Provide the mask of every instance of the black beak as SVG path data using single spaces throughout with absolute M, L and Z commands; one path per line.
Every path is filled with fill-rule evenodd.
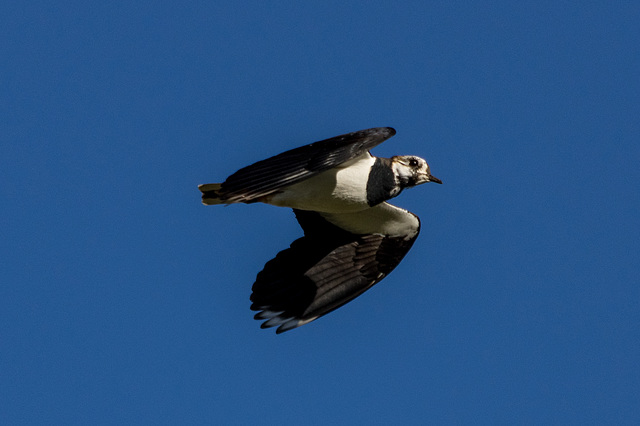
M 429 175 L 429 182 L 433 182 L 435 183 L 442 184 L 442 181 L 439 179 L 431 175 Z

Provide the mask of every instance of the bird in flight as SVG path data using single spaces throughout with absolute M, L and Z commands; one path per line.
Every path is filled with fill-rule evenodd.
M 419 233 L 420 221 L 416 215 L 386 202 L 404 189 L 428 182 L 443 183 L 432 175 L 426 160 L 415 156 L 397 156 L 386 158 L 372 156 L 369 150 L 396 134 L 393 128 L 383 127 L 363 130 L 338 136 L 287 151 L 243 168 L 229 176 L 224 182 L 199 185 L 204 205 L 260 202 L 276 206 L 292 208 L 304 234 L 264 266 L 252 287 L 251 310 L 256 311 L 255 319 L 264 321 L 260 328 L 277 327 L 278 334 L 308 323 L 336 309 L 360 295 L 387 276 L 400 262 L 410 249 Z

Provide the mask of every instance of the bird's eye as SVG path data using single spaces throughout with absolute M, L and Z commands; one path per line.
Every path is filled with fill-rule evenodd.
M 409 164 L 412 167 L 417 167 L 419 164 L 419 162 L 415 159 L 410 159 Z

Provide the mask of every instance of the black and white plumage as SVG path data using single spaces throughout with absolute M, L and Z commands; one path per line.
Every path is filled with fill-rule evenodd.
M 368 151 L 394 135 L 396 130 L 387 127 L 368 129 L 335 137 L 290 150 L 241 169 L 221 183 L 199 185 L 205 205 L 261 202 L 277 206 L 292 208 L 304 234 L 264 266 L 253 286 L 251 310 L 258 311 L 254 318 L 264 321 L 261 328 L 276 326 L 279 333 L 304 325 L 332 311 L 358 296 L 388 275 L 400 262 L 412 246 L 420 231 L 420 221 L 416 215 L 386 202 L 406 188 L 429 182 L 443 183 L 432 175 L 425 160 L 416 156 L 374 157 Z

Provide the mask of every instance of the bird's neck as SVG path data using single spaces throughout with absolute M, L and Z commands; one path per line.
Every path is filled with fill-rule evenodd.
M 372 166 L 369 175 L 367 185 L 367 202 L 370 206 L 374 206 L 396 196 L 401 192 L 401 188 L 398 183 L 392 167 L 392 160 L 388 158 L 379 158 L 378 156 Z

